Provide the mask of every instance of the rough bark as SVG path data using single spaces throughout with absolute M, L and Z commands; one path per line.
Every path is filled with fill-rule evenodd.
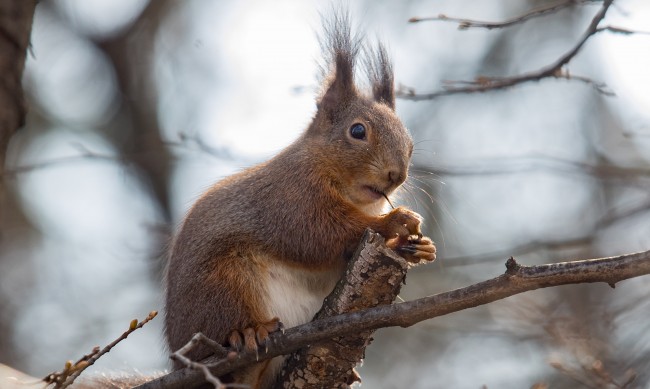
M 344 276 L 335 289 L 326 300 L 314 319 L 315 320 L 377 306 L 391 304 L 398 294 L 408 269 L 408 262 L 386 247 L 382 236 L 367 230 L 359 247 L 348 267 Z M 360 379 L 354 368 L 364 357 L 365 349 L 372 340 L 373 330 L 367 330 L 348 336 L 336 337 L 302 348 L 287 358 L 276 387 L 285 389 L 312 388 L 347 388 Z

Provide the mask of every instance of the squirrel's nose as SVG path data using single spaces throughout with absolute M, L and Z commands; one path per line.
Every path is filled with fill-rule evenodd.
M 401 184 L 404 180 L 404 174 L 401 172 L 397 170 L 389 170 L 388 175 L 388 179 L 391 184 L 396 186 Z

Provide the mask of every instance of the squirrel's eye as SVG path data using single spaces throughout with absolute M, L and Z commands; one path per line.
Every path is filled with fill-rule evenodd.
M 350 134 L 353 138 L 362 140 L 366 138 L 366 131 L 365 127 L 361 124 L 358 123 L 351 126 L 350 130 Z

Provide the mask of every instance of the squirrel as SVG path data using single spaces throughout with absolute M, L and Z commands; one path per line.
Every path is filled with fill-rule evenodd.
M 165 333 L 169 348 L 173 351 L 183 347 L 197 331 L 237 350 L 262 348 L 270 332 L 306 323 L 311 320 L 342 275 L 347 262 L 367 227 L 387 238 L 387 245 L 411 262 L 435 260 L 436 249 L 431 239 L 421 236 L 421 216 L 402 206 L 383 213 L 390 201 L 389 196 L 406 180 L 413 147 L 413 140 L 396 114 L 393 68 L 386 50 L 381 43 L 366 51 L 365 65 L 371 85 L 371 94 L 365 95 L 355 85 L 355 66 L 362 47 L 362 39 L 352 35 L 349 19 L 346 15 L 336 15 L 325 27 L 324 50 L 328 58 L 328 70 L 312 121 L 299 138 L 270 160 L 219 181 L 197 200 L 186 216 L 172 244 L 166 275 L 166 304 Z M 274 381 L 284 358 L 276 357 L 220 378 L 225 382 L 246 384 L 253 388 L 268 388 Z M 191 352 L 189 356 L 196 360 L 210 356 L 210 351 L 205 348 Z

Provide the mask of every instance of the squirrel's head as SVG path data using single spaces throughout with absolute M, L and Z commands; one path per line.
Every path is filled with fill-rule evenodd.
M 323 83 L 323 90 L 317 102 L 318 110 L 305 136 L 315 148 L 312 152 L 322 157 L 318 162 L 323 164 L 324 172 L 348 200 L 360 206 L 368 206 L 380 203 L 406 180 L 413 147 L 413 142 L 408 132 L 395 113 L 395 98 L 393 70 L 385 48 L 379 43 L 376 49 L 365 47 L 363 64 L 369 77 L 371 93 L 365 95 L 355 86 L 354 73 L 356 58 L 361 46 L 360 39 L 351 37 L 348 17 L 338 15 L 330 24 L 326 24 L 326 48 L 329 54 L 327 74 Z

